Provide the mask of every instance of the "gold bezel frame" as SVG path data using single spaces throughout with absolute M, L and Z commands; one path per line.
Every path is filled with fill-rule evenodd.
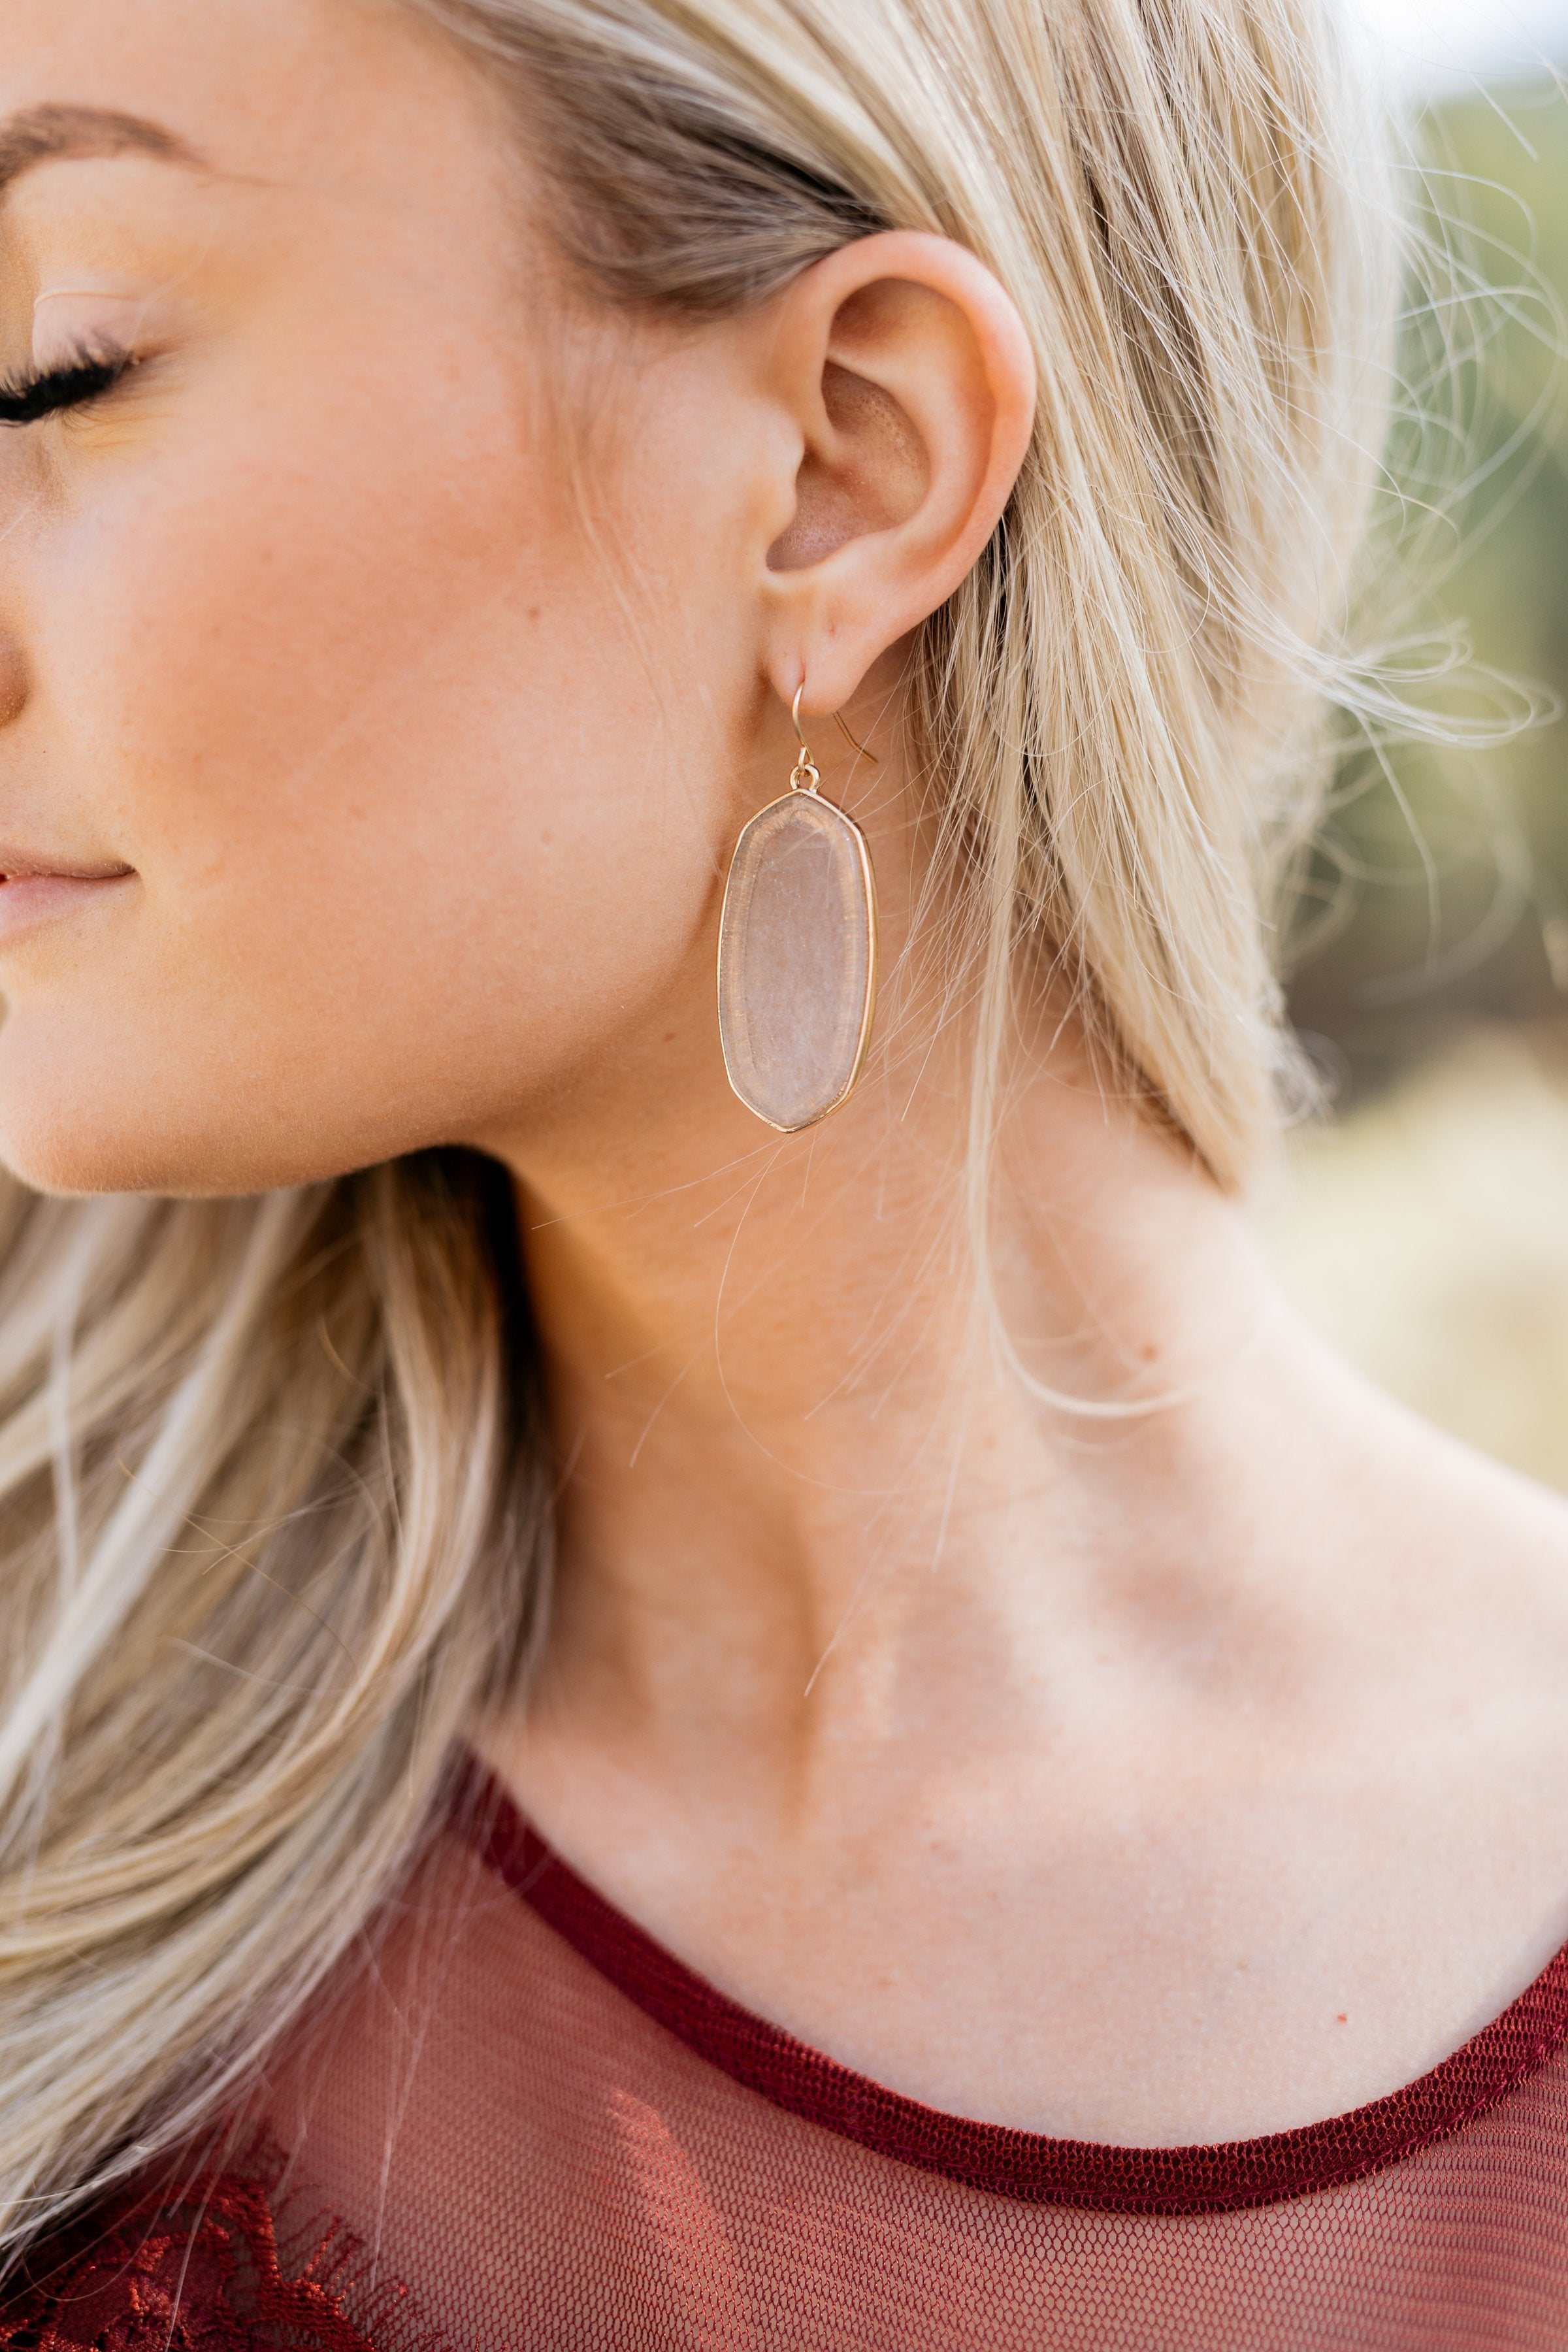
M 807 1132 L 842 1107 L 858 1085 L 868 1055 L 877 1004 L 879 962 L 879 915 L 874 871 L 865 834 L 849 813 L 816 791 L 793 787 L 754 813 L 738 837 L 721 904 L 715 981 L 720 1017 L 721 1048 L 728 1084 L 746 1110 L 775 1132 L 785 1135 Z M 857 851 L 868 921 L 868 950 L 866 989 L 858 1039 L 851 1070 L 840 1092 L 810 1118 L 785 1126 L 767 1117 L 742 1093 L 732 1073 L 725 1043 L 722 987 L 725 920 L 736 866 L 750 831 L 777 808 L 806 798 L 828 812 L 847 828 Z

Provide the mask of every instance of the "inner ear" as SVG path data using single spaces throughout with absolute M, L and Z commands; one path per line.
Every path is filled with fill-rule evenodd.
M 779 572 L 806 569 L 858 536 L 892 529 L 918 511 L 929 487 L 930 465 L 922 439 L 901 404 L 876 383 L 830 359 L 825 365 L 821 385 L 824 428 L 809 437 L 796 479 L 796 505 L 791 520 L 768 551 L 768 568 Z

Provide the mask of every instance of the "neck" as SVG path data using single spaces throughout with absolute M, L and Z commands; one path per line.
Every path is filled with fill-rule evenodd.
M 1420 2074 L 1538 1969 L 1562 1937 L 1560 1822 L 1549 1809 L 1506 1849 L 1500 1924 L 1489 1943 L 1498 1822 L 1556 1766 L 1520 1770 L 1510 1725 L 1535 1723 L 1531 1659 L 1561 1660 L 1561 1530 L 1337 1367 L 1276 1300 L 1240 1214 L 1150 1113 L 1097 1078 L 1069 1021 L 1043 1024 L 1003 1083 L 984 1254 L 966 1219 L 968 1041 L 890 990 L 870 1068 L 850 1102 L 812 1133 L 784 1140 L 757 1129 L 717 1076 L 707 960 L 510 1150 L 561 1465 L 557 1605 L 536 1680 L 477 1734 L 479 1748 L 552 1843 L 613 1902 L 742 2005 L 877 2081 L 949 2111 L 1086 2138 L 1167 2143 L 1246 2137 L 1349 2108 Z M 1424 2022 L 1404 2002 L 1410 1950 L 1462 1955 Z M 1455 1820 L 1464 1819 L 1486 1867 L 1455 1880 Z M 886 909 L 899 841 L 872 845 Z M 1523 1578 L 1492 1575 L 1500 1539 Z M 1341 2029 L 1366 2011 L 1365 2050 Z
M 1184 1149 L 1131 1104 L 1109 1101 L 1059 1024 L 1029 1083 L 1011 1088 L 997 1147 L 984 1276 L 964 1219 L 967 1096 L 960 1040 L 923 1040 L 917 1081 L 896 1054 L 824 1128 L 791 1139 L 764 1135 L 726 1097 L 667 1115 L 651 1087 L 609 1128 L 579 1113 L 515 1155 L 526 1254 L 563 1475 L 553 1633 L 531 1718 L 642 1770 L 710 1780 L 715 1756 L 773 1812 L 811 1805 L 854 1749 L 936 1713 L 960 1720 L 979 1690 L 1016 1687 L 1021 1656 L 1064 1662 L 1095 1579 L 1141 1554 L 1136 1530 L 1185 1515 L 1205 1527 L 1238 1506 L 1232 1472 L 1256 1393 L 1270 1307 L 1245 1227 Z

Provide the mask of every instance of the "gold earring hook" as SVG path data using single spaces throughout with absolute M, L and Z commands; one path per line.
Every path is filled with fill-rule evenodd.
M 799 752 L 792 783 L 798 789 L 816 790 L 820 782 L 819 772 L 805 740 L 801 725 L 800 709 L 805 681 L 803 677 L 795 691 L 791 709 L 792 724 L 796 733 Z M 879 764 L 877 755 L 857 739 L 839 712 L 834 712 L 834 721 L 854 751 L 873 764 Z
M 796 733 L 799 748 L 796 761 L 790 778 L 791 790 L 816 793 L 820 784 L 820 773 L 809 749 L 805 743 L 800 724 L 800 707 L 805 683 L 804 677 L 795 692 L 792 706 L 792 723 Z
M 801 726 L 800 707 L 804 693 L 805 681 L 803 677 L 795 693 L 791 712 L 792 721 L 803 755 L 808 755 Z
M 877 755 L 858 740 L 848 728 L 840 711 L 834 714 L 835 723 L 856 751 L 873 764 L 879 764 Z

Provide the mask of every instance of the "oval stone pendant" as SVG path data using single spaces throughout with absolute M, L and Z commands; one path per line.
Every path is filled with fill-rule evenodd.
M 727 1072 L 735 1093 L 758 1117 L 786 1134 L 812 1126 L 844 1101 L 860 1075 L 870 1036 L 877 976 L 876 900 L 870 859 L 861 830 L 846 814 L 810 790 L 797 788 L 763 808 L 743 829 L 736 847 L 723 901 L 718 963 L 719 1023 Z

